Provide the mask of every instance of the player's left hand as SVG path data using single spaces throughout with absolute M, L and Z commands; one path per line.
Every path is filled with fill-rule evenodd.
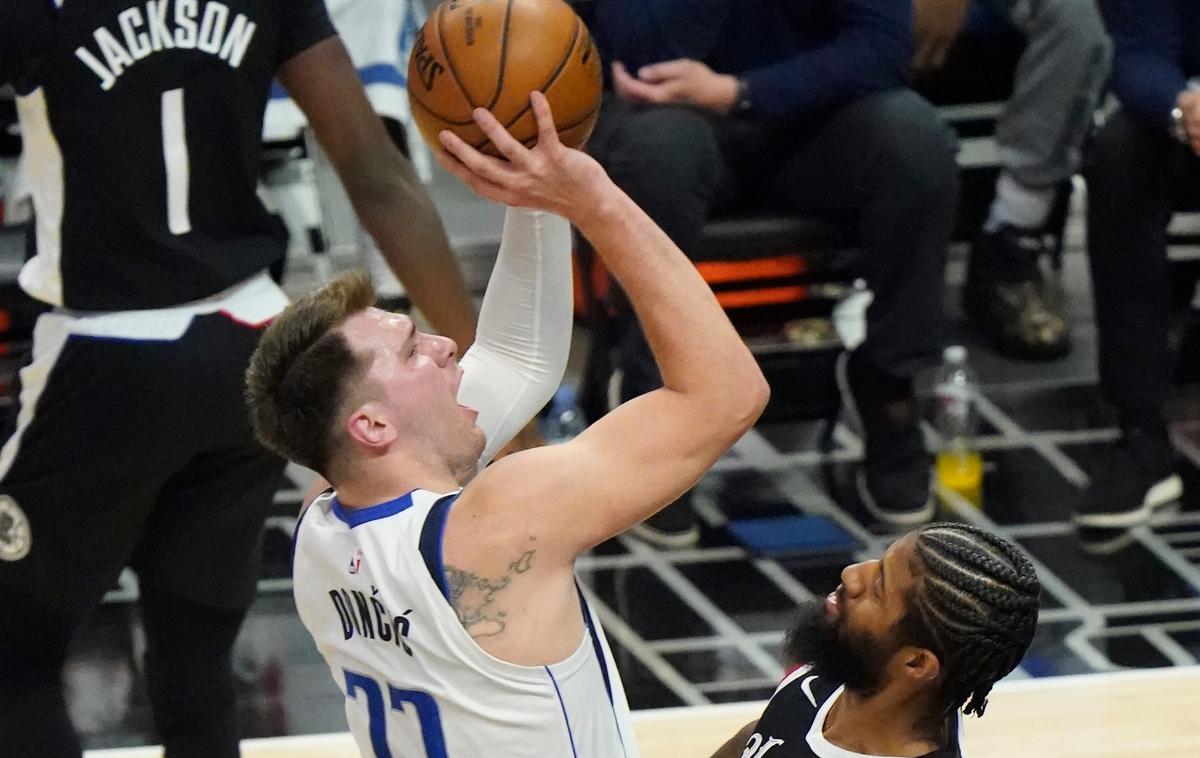
M 612 67 L 614 87 L 620 97 L 633 103 L 663 105 L 687 105 L 707 110 L 721 116 L 727 115 L 737 102 L 738 79 L 732 75 L 718 74 L 702 62 L 689 59 L 678 59 L 645 66 L 639 69 L 637 77 L 632 76 L 621 62 L 614 62 Z

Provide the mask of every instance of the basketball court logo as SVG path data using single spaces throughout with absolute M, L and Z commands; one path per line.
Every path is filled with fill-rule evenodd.
M 23 559 L 30 551 L 32 540 L 31 530 L 27 517 L 14 499 L 7 495 L 0 495 L 0 560 L 11 561 L 17 561 Z

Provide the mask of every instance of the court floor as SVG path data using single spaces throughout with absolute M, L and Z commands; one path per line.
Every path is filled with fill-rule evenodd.
M 997 686 L 983 719 L 968 719 L 964 754 L 976 758 L 1008 758 L 1019 755 L 1058 758 L 1085 756 L 1096 758 L 1157 758 L 1200 755 L 1200 734 L 1196 714 L 1200 712 L 1200 667 L 1151 671 L 1138 671 L 1007 682 Z M 644 758 L 707 757 L 731 735 L 761 712 L 761 702 L 648 710 L 635 713 L 635 727 Z M 243 744 L 243 758 L 357 758 L 358 753 L 348 733 L 251 740 Z M 137 748 L 88 752 L 87 758 L 161 758 L 159 748 Z

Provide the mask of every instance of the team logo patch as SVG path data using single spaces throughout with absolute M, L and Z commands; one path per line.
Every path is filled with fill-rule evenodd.
M 0 560 L 11 561 L 17 561 L 22 559 L 29 553 L 32 542 L 32 536 L 30 527 L 27 517 L 14 499 L 7 495 L 0 495 Z
M 349 574 L 356 574 L 360 572 L 363 558 L 363 554 L 361 549 L 357 549 L 354 554 L 349 563 Z

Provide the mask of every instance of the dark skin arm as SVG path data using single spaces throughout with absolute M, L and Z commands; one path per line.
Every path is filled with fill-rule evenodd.
M 406 287 L 412 299 L 437 332 L 456 341 L 461 355 L 474 339 L 476 314 L 437 212 L 430 197 L 411 164 L 393 144 L 367 98 L 352 63 L 339 37 L 334 36 L 318 43 L 284 63 L 279 70 L 279 78 L 301 109 L 339 176 L 359 218 L 375 240 L 393 271 Z
M 741 758 L 747 743 L 757 726 L 757 720 L 749 723 L 740 730 L 714 753 L 712 758 Z

